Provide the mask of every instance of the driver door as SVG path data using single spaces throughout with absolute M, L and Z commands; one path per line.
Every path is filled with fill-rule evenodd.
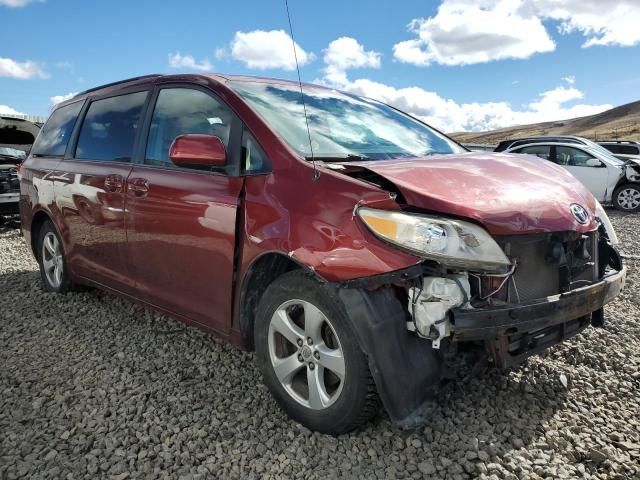
M 240 194 L 243 187 L 243 178 L 234 174 L 234 167 L 239 161 L 242 130 L 240 120 L 224 103 L 210 92 L 196 87 L 163 87 L 157 93 L 153 110 L 147 122 L 148 134 L 142 161 L 134 166 L 127 180 L 127 218 L 128 262 L 138 293 L 145 301 L 220 332 L 228 332 L 230 328 L 235 237 Z M 169 148 L 175 138 L 184 134 L 205 134 L 218 136 L 224 143 L 227 155 L 227 167 L 221 167 L 215 171 L 181 168 L 173 164 L 169 158 Z
M 585 185 L 600 203 L 606 201 L 606 192 L 608 184 L 608 170 L 602 161 L 596 159 L 593 155 L 586 151 L 577 147 L 559 146 L 555 146 L 556 163 L 560 164 Z

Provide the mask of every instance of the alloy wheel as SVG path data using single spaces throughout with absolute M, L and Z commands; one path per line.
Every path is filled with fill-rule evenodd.
M 302 405 L 315 410 L 322 410 L 332 405 L 339 398 L 345 379 L 345 362 L 343 350 L 335 330 L 326 316 L 314 305 L 304 300 L 289 300 L 278 307 L 271 318 L 268 335 L 268 346 L 270 359 L 276 376 L 281 385 L 292 398 Z
M 42 247 L 42 264 L 46 278 L 52 288 L 58 289 L 62 284 L 64 265 L 62 251 L 59 240 L 53 232 L 47 232 L 43 238 Z

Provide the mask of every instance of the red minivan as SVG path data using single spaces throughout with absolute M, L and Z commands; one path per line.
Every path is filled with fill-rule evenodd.
M 617 238 L 605 212 L 585 187 L 562 168 L 539 158 L 496 153 L 472 153 L 417 119 L 380 102 L 327 88 L 272 79 L 219 75 L 149 75 L 90 89 L 55 107 L 22 167 L 20 208 L 24 236 L 39 263 L 44 290 L 62 293 L 81 285 L 97 287 L 122 295 L 212 332 L 247 350 L 254 350 L 267 387 L 289 416 L 315 430 L 336 434 L 360 427 L 378 411 L 379 398 L 394 423 L 407 429 L 423 421 L 445 374 L 445 359 L 463 350 L 505 368 L 604 320 L 603 306 L 622 291 L 626 271 L 616 250 Z

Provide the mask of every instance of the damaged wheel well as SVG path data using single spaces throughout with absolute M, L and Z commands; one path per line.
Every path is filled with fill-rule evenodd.
M 267 286 L 280 276 L 290 271 L 303 268 L 302 266 L 282 253 L 267 253 L 256 260 L 249 268 L 244 278 L 240 295 L 239 310 L 239 319 L 241 334 L 247 349 L 254 350 L 254 344 L 253 331 L 257 307 Z

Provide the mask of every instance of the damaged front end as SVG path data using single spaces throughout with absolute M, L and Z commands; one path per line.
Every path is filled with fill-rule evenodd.
M 433 405 L 434 395 L 443 378 L 445 358 L 461 349 L 476 351 L 500 368 L 517 365 L 528 357 L 576 334 L 589 325 L 602 326 L 604 322 L 603 307 L 620 293 L 624 285 L 626 272 L 615 246 L 617 240 L 604 211 L 598 206 L 599 221 L 595 230 L 582 233 L 575 231 L 495 236 L 495 243 L 504 254 L 504 260 L 489 248 L 484 251 L 485 269 L 463 259 L 450 262 L 428 258 L 420 264 L 405 270 L 339 284 L 338 292 L 355 326 L 385 407 L 391 418 L 400 428 L 411 428 L 421 424 Z M 456 231 L 457 240 L 472 246 L 471 251 L 486 240 L 462 222 L 454 222 L 453 231 L 440 232 L 438 222 L 431 224 L 427 235 L 435 238 Z M 395 234 L 392 225 L 384 222 L 388 217 L 379 216 L 366 224 L 377 234 L 388 240 Z M 404 229 L 402 235 L 406 238 L 428 227 L 419 226 Z

